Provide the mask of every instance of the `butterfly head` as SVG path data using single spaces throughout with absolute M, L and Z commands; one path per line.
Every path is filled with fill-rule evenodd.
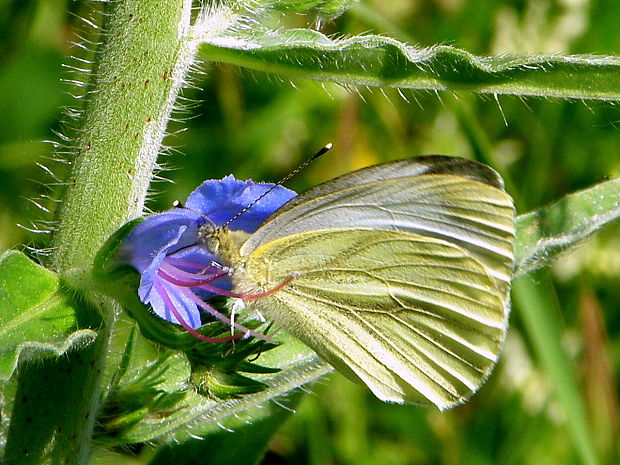
M 219 255 L 220 250 L 221 246 L 221 241 L 222 231 L 229 229 L 227 228 L 217 228 L 214 224 L 210 223 L 206 223 L 198 228 L 198 243 L 206 248 L 210 252 L 215 255 Z
M 198 244 L 206 248 L 211 253 L 221 259 L 225 265 L 229 266 L 238 262 L 239 258 L 239 250 L 241 246 L 249 237 L 249 233 L 241 230 L 231 230 L 226 226 L 217 226 L 211 223 L 206 223 L 198 228 Z

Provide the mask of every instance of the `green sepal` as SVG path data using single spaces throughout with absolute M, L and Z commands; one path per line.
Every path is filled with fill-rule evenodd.
M 160 356 L 156 361 L 134 371 L 133 376 L 128 379 L 120 379 L 111 389 L 104 402 L 98 421 L 99 428 L 95 433 L 96 437 L 109 439 L 123 435 L 140 422 L 148 418 L 162 418 L 170 415 L 179 409 L 184 408 L 187 391 L 179 390 L 179 386 L 185 386 L 190 376 L 190 365 L 186 357 L 182 354 L 169 351 Z
M 193 363 L 205 365 L 217 365 L 223 363 L 229 364 L 233 363 L 236 365 L 247 359 L 276 347 L 277 344 L 269 343 L 265 341 L 251 337 L 247 338 L 238 339 L 233 342 L 213 344 L 199 341 L 194 347 L 187 351 L 187 355 Z M 248 322 L 244 320 L 243 324 L 251 328 L 260 332 L 261 326 L 256 327 L 252 321 Z M 227 333 L 223 333 L 216 335 L 219 337 L 230 335 L 228 328 Z
M 267 386 L 263 383 L 239 374 L 241 372 L 256 374 L 268 374 L 280 372 L 278 368 L 265 367 L 254 363 L 249 358 L 257 358 L 259 354 L 263 353 L 275 348 L 277 344 L 268 343 L 262 340 L 253 338 L 248 338 L 235 341 L 230 345 L 219 344 L 215 346 L 211 344 L 199 345 L 186 353 L 193 364 L 191 381 L 199 393 L 213 399 L 224 400 L 232 398 L 237 398 L 241 395 L 259 392 Z
M 280 370 L 279 368 L 263 366 L 249 361 L 244 360 L 240 362 L 237 366 L 237 371 L 246 373 L 259 374 L 271 374 L 279 372 Z
M 242 375 L 233 370 L 223 369 L 216 367 L 208 367 L 199 365 L 192 371 L 191 380 L 192 384 L 200 394 L 213 399 L 226 400 L 236 398 L 246 394 L 252 394 L 264 390 L 267 386 L 261 382 Z

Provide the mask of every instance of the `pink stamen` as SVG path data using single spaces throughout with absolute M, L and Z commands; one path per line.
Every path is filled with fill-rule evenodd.
M 289 276 L 289 277 L 273 288 L 267 291 L 259 293 L 251 294 L 237 294 L 232 297 L 240 298 L 244 300 L 253 300 L 268 296 L 273 294 L 287 285 L 297 276 Z
M 180 292 L 195 303 L 205 311 L 215 318 L 223 322 L 244 333 L 241 337 L 248 335 L 258 338 L 270 343 L 274 343 L 271 339 L 264 335 L 237 323 L 233 323 L 227 316 L 219 312 L 196 295 L 186 286 L 184 282 L 174 280 L 164 272 L 160 270 L 158 272 L 158 276 L 169 282 L 178 286 Z M 177 316 L 174 310 L 171 308 L 172 313 Z
M 162 283 L 156 280 L 154 284 L 157 291 L 162 297 L 166 306 L 172 313 L 183 328 L 189 333 L 195 337 L 206 342 L 212 343 L 227 342 L 241 338 L 243 335 L 241 334 L 224 337 L 214 338 L 205 336 L 194 330 L 183 318 L 177 310 L 173 302 Z
M 204 265 L 199 263 L 193 262 L 186 260 L 173 257 L 169 255 L 165 258 L 166 262 L 167 262 L 172 264 L 176 266 L 182 266 L 188 268 L 197 270 L 201 270 L 204 269 Z
M 273 340 L 263 334 L 254 331 L 240 324 L 236 323 L 233 324 L 231 320 L 225 315 L 219 312 L 201 299 L 190 290 L 181 287 L 180 292 L 202 308 L 215 318 L 227 324 L 244 333 L 244 336 L 249 334 L 250 335 L 270 343 L 274 343 Z
M 229 275 L 226 271 L 205 276 L 185 271 L 169 263 L 163 262 L 157 273 L 160 278 L 178 287 L 179 292 L 192 301 L 205 311 L 215 318 L 244 333 L 223 338 L 209 338 L 198 333 L 188 324 L 182 318 L 160 280 L 155 280 L 156 289 L 160 292 L 166 306 L 177 319 L 183 328 L 196 337 L 207 342 L 223 342 L 241 338 L 249 335 L 273 344 L 270 338 L 237 323 L 233 323 L 230 318 L 216 310 L 189 289 L 197 288 L 211 292 L 215 294 L 247 300 L 259 299 L 273 294 L 291 282 L 297 275 L 292 275 L 270 290 L 258 293 L 236 293 L 208 284 L 211 282 Z M 182 263 L 181 259 L 173 259 L 182 266 L 198 268 L 190 262 Z
M 201 265 L 199 273 L 185 271 L 177 267 L 170 264 L 166 260 L 160 265 L 159 271 L 163 271 L 169 276 L 175 279 L 186 282 L 193 282 L 205 280 L 209 282 L 229 275 L 227 272 L 223 271 L 219 268 L 216 268 L 217 272 L 213 273 L 206 273 L 206 270 L 213 268 L 212 266 L 205 268 Z
M 295 278 L 291 276 L 273 288 L 267 291 L 253 294 L 237 293 L 230 291 L 208 284 L 217 279 L 227 276 L 227 273 L 218 274 L 202 280 L 195 280 L 196 275 L 178 270 L 177 274 L 182 275 L 190 279 L 194 279 L 194 281 L 182 281 L 168 274 L 171 268 L 162 266 L 158 273 L 165 280 L 175 285 L 182 287 L 197 287 L 204 290 L 212 292 L 215 294 L 229 297 L 240 298 L 246 300 L 254 300 L 268 296 L 278 291 L 291 282 Z M 164 272 L 163 268 L 166 268 Z

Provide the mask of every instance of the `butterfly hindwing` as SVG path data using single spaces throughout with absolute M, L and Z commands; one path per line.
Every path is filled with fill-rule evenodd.
M 260 247 L 244 260 L 244 271 L 237 276 L 239 287 L 254 292 L 271 288 L 292 275 L 296 276 L 287 286 L 270 296 L 252 301 L 249 305 L 263 313 L 314 349 L 319 355 L 351 378 L 361 380 L 381 399 L 393 402 L 432 403 L 443 409 L 461 402 L 478 388 L 495 362 L 504 336 L 506 321 L 503 299 L 498 295 L 496 284 L 483 267 L 459 248 L 444 241 L 411 234 L 379 230 L 347 228 L 311 231 L 276 240 Z

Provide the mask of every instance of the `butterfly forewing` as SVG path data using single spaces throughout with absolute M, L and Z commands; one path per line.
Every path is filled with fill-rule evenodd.
M 353 186 L 383 180 L 434 174 L 450 174 L 465 177 L 503 190 L 503 180 L 495 171 L 485 165 L 458 157 L 452 157 L 440 155 L 427 155 L 375 165 L 355 171 L 333 179 L 314 187 L 294 198 L 276 212 L 272 219 L 283 214 L 291 208 L 314 198 L 318 197 Z
M 514 231 L 514 210 L 511 198 L 496 184 L 483 182 L 493 171 L 483 165 L 458 158 L 456 162 L 448 163 L 451 157 L 436 157 L 432 160 L 440 159 L 452 172 L 442 174 L 436 166 L 433 172 L 410 176 L 403 176 L 409 171 L 420 168 L 420 163 L 412 163 L 411 169 L 407 170 L 407 161 L 395 162 L 401 175 L 377 180 L 373 175 L 370 182 L 363 182 L 365 178 L 359 174 L 373 169 L 356 172 L 312 189 L 309 195 L 303 194 L 286 205 L 253 234 L 242 248 L 241 253 L 246 254 L 260 245 L 273 240 L 302 232 L 333 227 L 362 227 L 407 232 L 446 240 L 462 248 L 488 268 L 489 273 L 500 282 L 503 289 L 508 290 L 512 270 Z M 388 163 L 375 168 L 384 174 L 395 172 Z M 339 179 L 344 187 L 339 190 L 332 184 Z M 456 167 L 462 171 L 462 175 L 454 174 Z

